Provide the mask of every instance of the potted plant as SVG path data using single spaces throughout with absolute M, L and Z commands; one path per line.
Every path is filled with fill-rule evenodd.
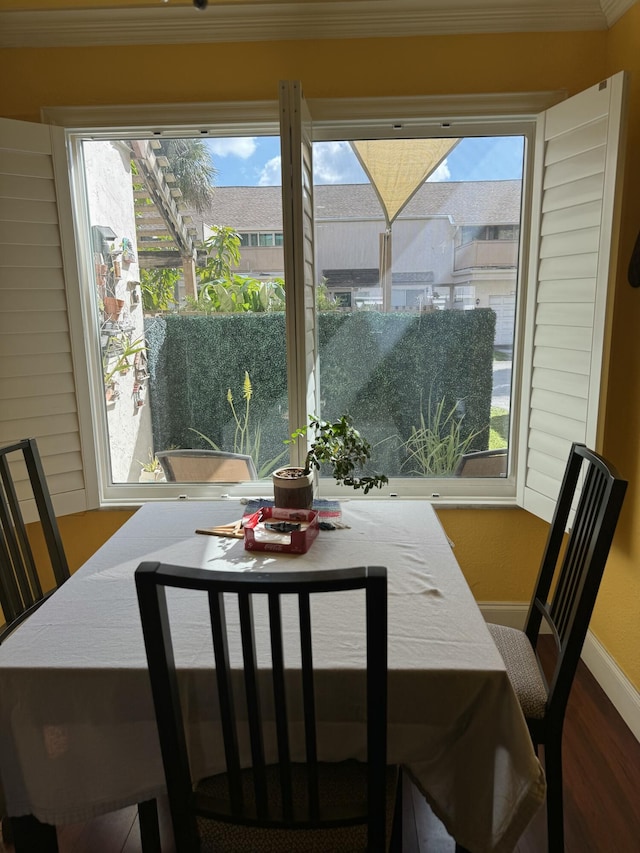
M 325 421 L 311 415 L 309 424 L 296 430 L 286 443 L 291 443 L 306 435 L 310 429 L 315 437 L 308 449 L 304 466 L 287 466 L 276 470 L 272 476 L 274 488 L 275 505 L 284 508 L 310 509 L 313 501 L 314 473 L 324 464 L 332 466 L 332 474 L 337 483 L 363 490 L 366 495 L 374 486 L 379 488 L 389 480 L 385 475 L 374 474 L 370 476 L 360 473 L 371 455 L 371 445 L 354 426 L 350 415 L 343 415 L 335 421 Z
M 141 470 L 139 478 L 139 482 L 155 482 L 164 481 L 164 471 L 157 457 L 152 452 L 149 448 L 148 455 L 148 461 L 144 462 L 138 462 L 141 466 Z

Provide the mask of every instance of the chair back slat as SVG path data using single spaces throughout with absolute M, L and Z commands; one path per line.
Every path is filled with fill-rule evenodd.
M 623 501 L 627 484 L 606 460 L 582 444 L 574 444 L 571 450 L 550 530 L 536 587 L 525 630 L 535 649 L 542 616 L 549 622 L 558 644 L 558 655 L 553 674 L 549 681 L 548 712 L 562 717 L 586 634 Z M 582 478 L 582 482 L 571 527 L 565 541 L 565 532 Z M 554 577 L 556 582 L 552 597 L 550 591 Z
M 0 642 L 49 596 L 44 593 L 29 538 L 12 468 L 13 462 L 22 462 L 26 468 L 29 485 L 36 507 L 55 581 L 54 590 L 69 578 L 69 570 L 36 442 L 33 438 L 25 440 L 0 448 L 0 602 L 6 623 L 0 630 Z
M 386 817 L 386 753 L 387 649 L 386 569 L 373 567 L 323 571 L 239 573 L 144 563 L 137 568 L 135 576 L 166 779 L 176 773 L 173 762 L 177 756 L 188 763 L 174 661 L 170 652 L 171 634 L 166 618 L 166 599 L 151 592 L 174 586 L 208 593 L 221 734 L 224 741 L 228 797 L 218 797 L 217 776 L 211 788 L 190 797 L 195 781 L 181 763 L 177 774 L 190 793 L 172 798 L 172 788 L 166 783 L 176 838 L 181 831 L 187 839 L 193 823 L 174 817 L 174 808 L 185 808 L 207 818 L 249 825 L 307 829 L 358 823 L 367 825 L 370 851 L 384 850 Z M 341 802 L 338 814 L 331 814 L 323 804 L 318 742 L 311 603 L 313 595 L 344 590 L 363 590 L 366 605 L 367 661 L 366 687 L 368 764 L 366 809 L 356 815 L 345 810 Z M 285 667 L 284 629 L 286 612 L 286 641 L 297 631 L 288 601 L 284 612 L 282 596 L 290 596 L 297 609 L 301 663 Z M 293 760 L 288 708 L 302 708 L 304 720 L 295 719 L 295 725 L 304 723 L 304 743 L 297 744 L 304 752 L 304 762 Z M 236 671 L 237 650 L 230 648 L 231 602 L 234 596 L 238 603 L 243 677 Z M 236 715 L 244 705 L 251 746 L 251 765 L 247 766 L 247 751 L 239 745 Z M 266 726 L 272 732 L 275 724 L 276 767 L 266 764 Z M 183 731 L 182 738 L 170 737 L 165 747 L 165 725 L 178 726 Z M 159 703 L 171 700 L 173 714 L 159 714 Z M 267 685 L 272 692 L 273 706 L 264 692 Z M 287 657 L 296 653 L 294 646 L 286 646 Z M 256 626 L 257 612 L 267 620 Z M 164 668 L 174 669 L 168 681 Z M 267 658 L 271 669 L 264 669 Z
M 386 573 L 380 572 L 377 567 L 372 570 L 369 586 L 366 593 L 367 649 L 367 703 L 369 710 L 373 707 L 386 707 L 387 699 L 387 634 Z M 375 772 L 376 767 L 386 762 L 387 734 L 386 718 L 376 717 L 370 720 L 367 743 L 368 761 L 368 839 L 385 839 L 385 807 L 386 793 L 383 779 L 380 774 Z
M 226 764 L 231 812 L 234 815 L 241 815 L 244 810 L 244 802 L 234 696 L 229 656 L 224 593 L 211 591 L 209 595 L 209 604 L 211 620 L 217 688 Z
M 244 672 L 245 690 L 251 748 L 254 790 L 257 817 L 262 820 L 268 819 L 268 791 L 263 736 L 261 723 L 262 715 L 256 652 L 252 597 L 248 594 L 240 593 L 238 597 Z
M 316 822 L 319 818 L 319 794 L 316 725 L 315 690 L 313 672 L 313 660 L 310 603 L 310 595 L 300 592 L 299 600 L 300 636 L 302 675 L 302 688 L 305 736 L 305 755 L 307 774 L 307 802 L 309 819 Z
M 11 611 L 7 617 L 7 621 L 16 617 L 25 609 L 31 606 L 42 597 L 42 590 L 35 566 L 33 555 L 26 531 L 26 527 L 6 454 L 0 457 L 0 517 L 7 570 L 3 572 L 8 587 Z
M 282 632 L 282 616 L 280 602 L 280 596 L 276 594 L 268 594 L 272 666 L 272 675 L 278 758 L 282 808 L 282 819 L 286 822 L 290 822 L 293 818 L 293 785 L 289 738 L 288 714 L 284 673 L 284 652 Z

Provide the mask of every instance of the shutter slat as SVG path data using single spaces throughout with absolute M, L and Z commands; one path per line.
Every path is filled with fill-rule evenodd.
M 54 200 L 46 201 L 5 198 L 0 197 L 0 220 L 20 222 L 58 224 L 57 208 Z
M 541 242 L 540 257 L 545 258 L 555 257 L 560 258 L 565 256 L 587 254 L 597 252 L 600 232 L 599 227 L 574 230 L 569 230 L 563 233 L 547 234 Z
M 60 237 L 58 227 L 54 224 L 22 222 L 12 222 L 0 221 L 0 244 L 13 244 L 31 247 L 33 245 L 60 246 Z
M 587 398 L 589 391 L 589 385 L 588 376 L 577 372 L 560 371 L 555 369 L 550 369 L 538 367 L 534 369 L 532 383 L 532 389 L 539 388 L 563 394 L 570 394 L 578 397 Z M 535 410 L 531 410 L 533 415 Z
M 543 215 L 541 232 L 543 236 L 553 234 L 557 234 L 589 227 L 595 227 L 599 229 L 601 214 L 601 204 L 599 200 L 576 204 L 569 207 L 564 207 L 552 210 Z
M 593 302 L 595 298 L 595 279 L 576 279 L 550 280 L 541 282 L 538 289 L 538 303 L 559 303 L 572 301 L 585 302 Z
M 536 348 L 541 347 L 548 347 L 560 349 L 575 350 L 582 350 L 590 353 L 592 342 L 592 329 L 585 327 L 575 326 L 571 327 L 567 326 L 540 326 L 536 328 L 534 344 Z
M 555 414 L 542 411 L 533 410 L 531 420 L 531 429 L 536 429 L 552 435 L 556 435 L 569 440 L 584 441 L 584 424 L 576 419 L 568 418 Z
M 39 441 L 41 436 L 64 436 L 65 434 L 78 436 L 78 421 L 75 413 L 63 413 L 54 415 L 49 415 L 39 418 L 19 418 L 12 420 L 0 419 L 0 442 L 6 444 L 18 441 L 25 437 L 37 436 Z
M 593 323 L 594 313 L 594 307 L 593 303 L 576 302 L 574 305 L 567 303 L 543 303 L 539 305 L 536 317 L 538 324 L 549 326 L 563 326 L 567 327 L 578 326 L 591 328 Z
M 537 409 L 542 411 L 555 412 L 565 417 L 568 417 L 574 420 L 585 420 L 587 412 L 586 398 L 581 398 L 539 388 L 534 388 L 532 395 L 532 406 Z
M 606 144 L 607 126 L 606 118 L 602 117 L 594 121 L 569 130 L 549 139 L 545 157 L 546 164 L 549 165 L 575 157 L 579 153 L 602 147 Z
M 539 269 L 539 281 L 555 279 L 593 278 L 597 277 L 598 263 L 598 253 L 576 255 L 564 257 L 541 258 Z
M 560 186 L 591 176 L 601 174 L 604 170 L 606 150 L 603 145 L 602 147 L 578 154 L 573 159 L 567 159 L 549 166 L 546 171 L 544 182 L 544 190 Z M 571 203 L 571 197 L 566 202 Z

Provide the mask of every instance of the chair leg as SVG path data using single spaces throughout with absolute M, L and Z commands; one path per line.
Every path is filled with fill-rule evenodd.
M 55 826 L 39 822 L 32 814 L 19 817 L 10 817 L 15 853 L 54 853 L 58 853 L 57 834 Z
M 562 768 L 562 742 L 561 737 L 551 737 L 545 744 L 544 750 L 545 756 L 545 771 L 547 786 L 547 794 L 546 798 L 547 816 L 548 853 L 564 853 L 563 787 Z
M 10 818 L 6 815 L 2 817 L 1 827 L 2 833 L 2 841 L 6 844 L 13 844 L 13 836 Z
M 404 782 L 402 770 L 400 766 L 398 773 L 396 796 L 393 821 L 390 843 L 390 853 L 402 853 L 403 821 L 403 784 Z
M 161 853 L 160 837 L 157 804 L 155 798 L 138 804 L 138 812 L 141 842 L 141 848 L 143 853 Z

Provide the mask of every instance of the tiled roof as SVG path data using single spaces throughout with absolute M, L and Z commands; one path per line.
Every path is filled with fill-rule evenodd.
M 513 224 L 519 223 L 521 182 L 513 180 L 472 182 L 429 182 L 424 184 L 401 213 L 399 218 L 448 215 L 456 225 Z M 198 218 L 208 224 L 231 225 L 241 231 L 282 230 L 281 189 L 278 185 L 262 187 L 215 187 L 210 212 Z M 316 221 L 343 219 L 345 220 L 383 219 L 381 207 L 370 184 L 343 184 L 338 185 L 316 185 L 314 189 Z

